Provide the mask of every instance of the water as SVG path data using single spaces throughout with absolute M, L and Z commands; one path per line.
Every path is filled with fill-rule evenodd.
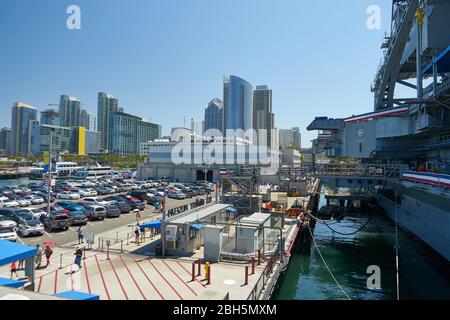
M 4 180 L 0 180 L 0 186 L 12 186 L 21 185 L 25 185 L 32 182 L 36 182 L 38 180 L 31 180 L 28 178 L 19 178 L 21 179 Z
M 356 214 L 346 217 L 340 222 L 328 222 L 329 226 L 339 232 L 348 234 L 357 230 L 371 219 L 364 230 L 353 235 L 341 235 L 334 233 L 325 224 L 317 223 L 314 232 L 315 240 L 326 262 L 345 292 L 353 299 L 385 300 L 396 299 L 395 250 L 395 224 L 380 212 L 374 215 L 362 214 Z M 450 299 L 450 270 L 416 238 L 399 230 L 399 247 L 400 299 Z M 329 300 L 346 299 L 344 292 L 338 287 L 324 265 L 312 241 L 311 246 L 304 246 L 298 245 L 294 248 L 289 265 L 286 271 L 281 277 L 273 299 L 278 300 Z M 380 267 L 381 273 L 381 290 L 368 290 L 367 285 L 367 279 L 370 275 L 366 272 L 369 265 L 376 265 Z M 322 193 L 320 206 L 324 204 Z

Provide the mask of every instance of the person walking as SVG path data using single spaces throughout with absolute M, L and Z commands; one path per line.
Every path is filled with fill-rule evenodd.
M 46 265 L 47 267 L 50 263 L 50 260 L 51 256 L 53 253 L 52 249 L 47 245 L 44 251 L 44 252 L 46 259 Z
M 14 274 L 15 279 L 16 278 L 18 277 L 17 268 L 16 261 L 13 261 L 11 264 L 10 268 L 11 274 L 10 278 L 12 279 Z
M 19 270 L 23 270 L 24 268 L 24 266 L 25 260 L 19 260 L 18 268 Z
M 140 227 L 140 229 L 139 229 L 141 237 L 140 236 L 141 242 L 142 243 L 144 243 L 145 242 L 146 230 L 144 227 Z
M 35 268 L 39 269 L 41 266 L 42 261 L 42 257 L 43 251 L 39 244 L 36 245 L 37 250 L 36 257 L 36 261 L 37 267 Z
M 134 211 L 136 216 L 136 221 L 138 224 L 141 218 L 140 210 L 139 209 L 135 209 Z
M 82 226 L 80 225 L 77 230 L 78 242 L 78 244 L 83 244 L 84 233 L 82 229 Z
M 77 247 L 75 253 L 74 252 L 75 257 L 74 264 L 76 264 L 77 265 L 79 270 L 82 268 L 81 262 L 82 262 L 83 251 L 82 251 L 81 247 Z
M 140 232 L 139 223 L 137 223 L 137 224 L 134 231 L 135 235 L 135 243 L 138 245 L 140 245 L 139 241 L 140 239 Z
M 155 202 L 154 207 L 154 212 L 159 212 L 160 204 L 159 202 Z

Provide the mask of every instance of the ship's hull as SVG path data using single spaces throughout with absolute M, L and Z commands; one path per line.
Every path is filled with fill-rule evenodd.
M 380 195 L 379 199 L 379 204 L 394 222 L 397 216 L 398 225 L 404 230 L 412 233 L 418 237 L 429 246 L 448 261 L 450 261 L 450 198 L 439 190 L 428 188 L 424 188 L 406 184 L 398 184 L 393 187 L 397 194 L 397 215 L 393 199 Z

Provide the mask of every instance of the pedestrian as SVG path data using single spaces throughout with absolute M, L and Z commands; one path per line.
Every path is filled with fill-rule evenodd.
M 36 261 L 37 267 L 35 268 L 39 269 L 41 266 L 42 261 L 42 257 L 43 251 L 39 244 L 37 244 L 36 247 L 37 251 L 36 256 Z
M 138 224 L 141 218 L 140 210 L 139 209 L 135 209 L 134 211 L 136 216 L 136 221 Z
M 139 240 L 140 236 L 140 232 L 139 223 L 137 223 L 137 224 L 134 231 L 135 235 L 135 243 L 138 245 L 140 245 Z
M 16 278 L 18 277 L 17 268 L 16 261 L 13 261 L 11 264 L 10 268 L 11 274 L 10 278 L 12 279 L 14 274 Z
M 53 253 L 52 249 L 47 245 L 44 251 L 44 252 L 46 259 L 46 263 L 47 261 L 46 265 L 47 267 L 50 263 L 50 260 L 51 256 Z
M 81 262 L 82 262 L 83 251 L 82 251 L 81 247 L 77 247 L 75 253 L 74 252 L 75 257 L 74 264 L 76 264 L 78 266 L 79 270 L 82 268 Z
M 140 230 L 141 240 L 142 243 L 145 242 L 145 238 L 146 234 L 145 235 L 146 229 L 144 227 L 140 227 L 139 232 Z
M 80 225 L 77 230 L 78 240 L 78 244 L 83 244 L 84 233 L 82 229 L 82 226 Z
M 19 268 L 19 270 L 23 270 L 24 268 L 24 266 L 25 260 L 19 260 L 18 270 Z
M 160 203 L 159 202 L 155 202 L 154 207 L 154 209 L 155 207 L 154 212 L 159 212 Z

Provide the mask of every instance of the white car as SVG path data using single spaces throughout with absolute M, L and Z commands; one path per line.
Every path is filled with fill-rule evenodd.
M 20 206 L 18 202 L 9 200 L 4 200 L 0 199 L 0 208 L 4 207 L 7 208 L 16 208 Z
M 15 229 L 17 227 L 17 223 L 15 221 L 11 220 L 8 219 L 8 218 L 1 215 L 0 216 L 0 228 L 3 227 L 9 227 Z
M 96 197 L 87 197 L 83 199 L 83 202 L 85 202 L 93 205 L 104 206 L 110 205 L 112 203 L 111 201 L 107 201 L 99 199 Z
M 67 191 L 66 191 L 59 193 L 57 196 L 58 199 L 74 200 L 78 200 L 80 199 L 80 195 L 79 193 L 75 193 Z
M 40 219 L 42 215 L 43 216 L 46 216 L 47 214 L 48 213 L 42 210 L 43 209 L 33 208 L 23 208 L 19 210 L 16 211 L 19 212 L 24 212 L 32 214 L 36 219 Z
M 98 194 L 96 190 L 88 188 L 84 190 L 84 196 L 86 197 L 90 197 L 97 196 L 97 194 Z
M 44 203 L 44 198 L 36 195 L 29 195 L 31 196 L 26 196 L 22 198 L 31 202 L 31 204 L 36 205 Z
M 14 200 L 19 204 L 20 207 L 27 207 L 32 205 L 31 201 L 23 198 L 18 199 Z
M 20 222 L 18 226 L 18 231 L 20 235 L 24 237 L 36 234 L 41 235 L 45 234 L 44 233 L 44 227 L 40 220 L 33 218 L 34 219 L 24 220 Z
M 8 240 L 14 242 L 18 241 L 17 240 L 17 234 L 15 230 L 13 228 L 4 226 L 0 226 L 0 240 Z

